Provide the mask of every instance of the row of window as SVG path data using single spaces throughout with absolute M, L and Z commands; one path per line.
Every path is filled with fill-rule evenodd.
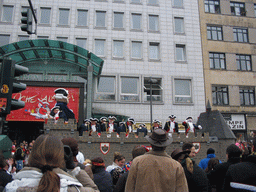
M 232 15 L 239 16 L 246 16 L 246 12 L 247 12 L 245 7 L 245 3 L 241 2 L 230 1 L 230 10 Z M 221 13 L 220 4 L 220 0 L 204 0 L 205 10 L 206 13 L 215 13 L 219 14 Z M 254 13 L 256 17 L 256 4 L 254 4 Z
M 226 69 L 226 60 L 225 53 L 221 53 L 211 52 L 209 54 L 209 58 L 210 68 L 213 69 Z M 244 71 L 252 71 L 252 62 L 251 55 L 237 54 L 236 53 L 236 58 L 237 70 Z
M 113 12 L 113 29 L 120 29 L 125 30 L 125 13 L 116 11 L 117 12 Z M 142 31 L 143 21 L 142 14 L 138 13 L 131 13 L 131 30 L 137 30 Z M 76 14 L 77 21 L 76 25 L 80 27 L 88 27 L 88 10 L 77 9 L 77 16 Z M 58 24 L 62 26 L 66 26 L 70 25 L 70 9 L 60 8 L 59 11 Z M 51 23 L 51 8 L 41 7 L 39 14 L 39 23 L 42 24 L 47 24 L 47 25 Z M 159 15 L 148 14 L 148 30 L 152 32 L 159 32 Z M 95 27 L 102 28 L 106 28 L 106 17 L 107 11 L 95 11 Z M 13 22 L 13 6 L 3 5 L 3 11 L 1 21 L 4 22 Z M 174 22 L 175 26 L 174 33 L 184 33 L 184 17 L 174 17 Z M 27 9 L 25 6 L 21 9 Z
M 163 96 L 162 79 L 158 77 L 153 78 L 147 77 L 142 78 L 138 77 L 118 76 L 120 77 L 112 76 L 101 76 L 98 83 L 96 83 L 97 87 L 95 97 L 95 101 L 110 101 L 114 102 L 118 101 L 123 102 L 144 102 L 146 103 L 150 101 L 150 90 L 152 90 L 152 101 L 156 103 L 163 103 Z M 186 79 L 174 78 L 173 88 L 174 90 L 174 100 L 175 104 L 189 104 L 193 103 L 192 98 L 192 84 L 191 79 Z M 143 80 L 140 84 L 141 78 Z M 116 86 L 119 85 L 120 87 Z
M 243 27 L 233 27 L 233 40 L 236 42 L 247 43 L 249 42 L 248 29 Z M 207 39 L 210 40 L 214 40 L 223 41 L 223 30 L 222 26 L 218 26 L 208 25 L 207 28 Z
M 228 86 L 212 86 L 212 95 L 213 105 L 229 105 L 229 97 Z M 255 104 L 255 88 L 253 87 L 239 87 L 240 105 L 243 106 L 254 106 Z
M 123 40 L 113 40 L 112 47 L 112 57 L 116 59 L 125 59 L 125 41 Z M 143 42 L 141 41 L 131 41 L 130 48 L 131 46 L 131 50 L 130 55 L 131 53 L 131 59 L 142 60 L 143 58 Z M 148 47 L 148 58 L 149 60 L 158 61 L 161 59 L 160 56 L 160 43 L 158 42 L 149 42 Z M 100 57 L 106 57 L 106 52 L 107 48 L 105 39 L 95 39 L 94 42 L 94 54 L 95 54 Z M 175 47 L 175 60 L 178 61 L 185 62 L 186 60 L 186 45 L 182 44 L 176 44 Z M 0 46 L 2 46 L 6 44 L 9 44 L 10 39 L 10 35 L 1 35 L 0 33 Z M 86 49 L 87 39 L 85 38 L 76 38 L 76 44 L 81 47 L 85 49 Z M 60 41 L 67 42 L 69 38 L 65 37 L 57 37 L 56 39 Z M 30 36 L 19 36 L 19 41 L 28 40 Z M 49 37 L 43 36 L 38 36 L 39 39 L 46 39 Z

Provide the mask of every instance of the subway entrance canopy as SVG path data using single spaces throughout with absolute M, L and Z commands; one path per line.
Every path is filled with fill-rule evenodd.
M 36 40 L 29 40 L 17 42 L 0 47 L 0 58 L 10 58 L 16 62 L 16 64 L 24 66 L 29 68 L 29 74 L 26 80 L 37 81 L 50 81 L 46 78 L 54 76 L 62 76 L 61 80 L 55 80 L 58 81 L 69 82 L 73 82 L 73 77 L 81 77 L 87 80 L 86 109 L 86 117 L 90 118 L 92 114 L 92 100 L 93 78 L 99 76 L 102 71 L 104 61 L 100 58 L 85 49 L 78 46 L 61 41 L 44 39 L 38 39 Z M 35 78 L 30 78 L 31 77 L 37 77 Z
M 75 45 L 60 41 L 44 39 L 39 39 L 37 40 L 29 40 L 17 42 L 0 47 L 0 58 L 7 57 L 11 58 L 13 60 L 18 64 L 29 68 L 30 73 L 54 73 L 59 73 L 79 76 L 87 79 L 87 72 L 88 66 L 93 66 L 93 75 L 99 76 L 101 73 L 104 61 L 98 57 L 94 54 L 76 45 Z

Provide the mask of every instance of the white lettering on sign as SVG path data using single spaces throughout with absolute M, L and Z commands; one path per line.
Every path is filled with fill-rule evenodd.
M 237 129 L 241 130 L 245 130 L 246 129 L 244 115 L 231 115 L 231 120 L 227 120 L 226 122 L 228 125 L 232 130 L 237 130 Z

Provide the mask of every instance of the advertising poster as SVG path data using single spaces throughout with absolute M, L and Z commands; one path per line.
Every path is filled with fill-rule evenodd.
M 22 91 L 23 92 L 13 94 L 12 98 L 18 100 L 24 101 L 25 103 L 25 107 L 20 109 L 11 111 L 11 112 L 7 117 L 6 121 L 40 121 L 42 122 L 49 117 L 51 110 L 55 105 L 57 103 L 55 99 L 55 90 L 61 88 L 59 87 L 43 87 L 31 86 L 27 86 L 26 90 Z M 76 119 L 78 120 L 79 114 L 79 88 L 63 88 L 68 91 L 68 102 L 67 107 L 71 110 L 72 110 L 74 114 Z

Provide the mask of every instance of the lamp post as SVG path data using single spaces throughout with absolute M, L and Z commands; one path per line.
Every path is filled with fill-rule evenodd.
M 153 79 L 151 76 L 148 82 L 150 85 L 150 126 L 151 124 L 150 130 L 152 127 L 152 120 L 153 122 L 152 117 L 152 84 L 153 84 L 157 83 L 157 79 Z

